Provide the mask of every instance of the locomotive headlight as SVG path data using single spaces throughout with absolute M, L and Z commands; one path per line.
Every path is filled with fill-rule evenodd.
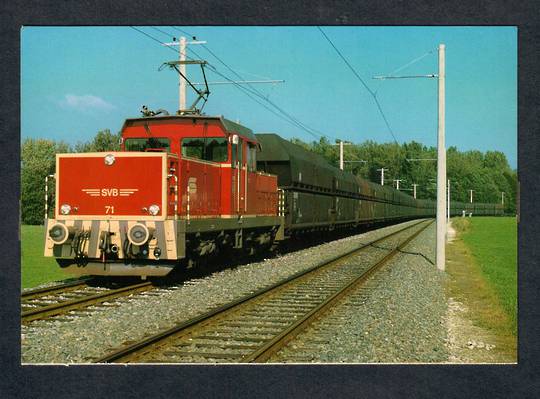
M 128 239 L 133 245 L 142 246 L 150 239 L 154 229 L 153 228 L 149 228 L 143 224 L 137 223 L 131 227 L 128 231 Z
M 68 204 L 64 204 L 60 206 L 60 211 L 62 215 L 66 215 L 70 214 L 71 210 L 71 206 Z
M 76 230 L 72 227 L 69 227 L 65 225 L 60 223 L 56 223 L 50 228 L 48 232 L 49 236 L 56 245 L 61 245 L 65 243 L 74 236 Z
M 67 229 L 65 229 L 65 226 L 60 224 L 55 224 L 49 231 L 49 235 L 52 240 L 56 242 L 62 242 L 64 239 L 67 233 Z
M 104 161 L 105 165 L 109 166 L 115 163 L 115 158 L 113 154 L 109 154 L 104 157 Z
M 160 209 L 161 208 L 157 205 L 153 204 L 148 209 L 148 213 L 149 211 L 150 215 L 155 216 L 159 213 Z

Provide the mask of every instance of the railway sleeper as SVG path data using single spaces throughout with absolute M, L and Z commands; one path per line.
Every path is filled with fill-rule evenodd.
M 225 336 L 204 335 L 200 335 L 193 339 L 204 340 L 217 340 L 215 339 L 224 340 L 238 342 L 248 342 L 261 343 L 265 342 L 267 338 L 251 337 L 244 337 L 246 336 L 240 337 L 235 337 L 233 338 Z
M 239 327 L 237 328 L 246 327 L 257 327 L 272 328 L 272 326 L 276 326 L 277 328 L 282 327 L 288 325 L 291 321 L 284 322 L 264 321 L 257 320 L 255 321 L 237 321 L 224 324 L 228 327 Z
M 241 355 L 232 353 L 226 353 L 204 352 L 195 352 L 183 351 L 175 352 L 169 351 L 164 353 L 164 355 L 175 357 L 198 357 L 203 358 L 200 360 L 207 360 L 209 361 L 215 359 L 226 359 L 235 360 L 242 356 Z
M 208 348 L 213 349 L 217 348 L 232 351 L 244 351 L 242 352 L 251 351 L 259 347 L 261 345 L 255 344 L 250 345 L 243 343 L 245 344 L 233 344 L 224 342 L 222 343 L 203 343 L 196 342 L 188 344 L 177 344 L 173 346 L 179 350 L 187 349 L 185 350 L 203 348 L 201 352 L 204 352 L 204 348 Z
M 250 337 L 265 341 L 266 340 L 270 339 L 276 335 L 274 331 L 269 332 L 261 331 L 255 331 L 253 330 L 248 332 L 244 331 L 239 331 L 236 329 L 229 329 L 221 328 L 215 331 L 219 332 L 218 333 L 231 338 L 232 339 L 239 339 L 238 336 L 247 338 Z

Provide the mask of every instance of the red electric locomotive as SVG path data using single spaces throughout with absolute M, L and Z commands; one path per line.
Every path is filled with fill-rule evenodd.
M 256 163 L 259 144 L 252 130 L 221 117 L 194 115 L 145 117 L 126 120 L 122 128 L 122 151 L 114 152 L 57 155 L 55 217 L 46 221 L 45 256 L 54 256 L 62 268 L 77 274 L 159 276 L 167 274 L 184 258 L 194 261 L 209 254 L 237 249 L 252 253 L 257 249 L 270 247 L 282 225 L 282 216 L 278 215 L 278 189 L 276 176 L 256 171 Z

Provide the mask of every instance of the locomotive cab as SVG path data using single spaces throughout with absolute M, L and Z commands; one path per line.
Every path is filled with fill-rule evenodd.
M 257 156 L 260 146 L 256 137 L 250 129 L 221 117 L 192 115 L 188 116 L 163 116 L 147 118 L 128 119 L 122 129 L 122 150 L 127 151 L 168 151 L 179 157 L 178 184 L 181 201 L 178 215 L 191 219 L 201 217 L 215 216 L 230 218 L 266 214 L 275 216 L 277 203 L 277 186 L 267 174 L 257 172 Z M 273 192 L 270 196 L 262 194 Z M 276 197 L 274 202 L 272 196 Z

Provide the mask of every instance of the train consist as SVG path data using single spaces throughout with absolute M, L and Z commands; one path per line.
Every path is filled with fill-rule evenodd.
M 417 200 L 393 188 L 372 183 L 331 166 L 321 157 L 274 134 L 254 134 L 250 129 L 221 117 L 197 115 L 165 115 L 127 119 L 123 125 L 121 151 L 115 152 L 72 154 L 58 154 L 56 160 L 54 218 L 46 218 L 45 256 L 55 257 L 61 267 L 76 274 L 109 275 L 163 276 L 186 261 L 194 262 L 218 254 L 228 254 L 235 250 L 250 254 L 270 248 L 274 243 L 312 232 L 354 228 L 360 225 L 434 216 L 436 203 L 426 200 Z M 465 204 L 453 202 L 451 213 L 502 214 L 502 207 L 494 204 Z

